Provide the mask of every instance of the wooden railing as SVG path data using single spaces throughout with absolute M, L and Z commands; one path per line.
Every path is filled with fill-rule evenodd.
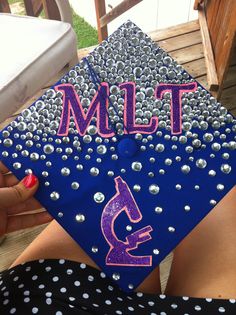
M 60 14 L 57 6 L 54 0 L 24 0 L 24 4 L 26 13 L 26 15 L 37 17 L 41 14 L 42 11 L 44 10 L 46 18 L 48 18 L 56 20 L 60 20 Z M 9 13 L 11 13 L 10 6 L 7 0 L 0 0 L 0 12 Z
M 0 12 L 8 13 L 12 12 L 10 10 L 10 8 L 9 4 L 7 0 L 0 0 Z
M 216 92 L 216 96 L 220 97 L 223 86 L 228 70 L 232 54 L 235 46 L 236 38 L 236 0 L 195 0 L 194 8 L 199 10 L 199 20 L 201 28 L 203 40 L 203 47 L 204 47 L 208 73 L 209 85 L 211 90 Z
M 100 42 L 105 39 L 108 35 L 107 25 L 116 18 L 134 6 L 142 1 L 143 0 L 124 0 L 119 4 L 116 7 L 112 8 L 110 12 L 106 13 L 106 5 L 105 0 L 94 0 L 95 2 L 96 14 L 97 20 L 98 36 L 99 42 Z

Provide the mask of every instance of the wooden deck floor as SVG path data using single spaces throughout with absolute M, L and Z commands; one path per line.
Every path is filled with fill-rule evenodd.
M 198 21 L 194 21 L 163 30 L 159 30 L 151 33 L 151 37 L 174 58 L 195 78 L 205 87 L 208 88 L 206 73 L 206 69 L 201 37 Z M 45 226 L 14 233 L 7 236 L 5 240 L 0 247 L 0 270 L 7 268 L 14 260 L 30 243 L 40 232 Z M 221 98 L 222 103 L 234 114 L 236 115 L 236 49 L 230 66 L 230 70 L 228 76 L 225 81 L 224 88 Z M 44 90 L 51 86 L 51 84 L 55 82 L 64 74 L 68 71 L 68 67 L 66 67 L 30 100 L 14 115 L 5 122 L 1 127 L 9 123 L 17 113 L 18 114 L 25 107 L 29 106 L 36 99 L 43 94 Z M 162 286 L 164 287 L 168 277 L 171 260 L 171 255 L 169 255 L 161 265 L 161 278 Z M 79 50 L 78 54 L 79 60 L 95 47 L 90 47 L 88 48 Z

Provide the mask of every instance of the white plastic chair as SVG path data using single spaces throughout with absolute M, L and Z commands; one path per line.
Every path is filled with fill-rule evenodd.
M 72 15 L 69 1 L 65 0 L 55 0 L 57 4 L 61 17 L 61 21 L 50 20 L 26 16 L 19 16 L 11 14 L 0 13 L 0 33 L 1 41 L 0 64 L 0 123 L 16 111 L 51 79 L 67 64 L 74 65 L 77 60 L 76 35 L 71 25 L 72 19 Z

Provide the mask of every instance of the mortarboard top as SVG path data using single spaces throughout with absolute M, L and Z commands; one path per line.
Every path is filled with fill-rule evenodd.
M 137 287 L 146 277 L 164 258 L 207 214 L 229 191 L 235 185 L 235 145 L 236 122 L 232 115 L 163 50 L 129 20 L 120 27 L 42 96 L 1 132 L 0 148 L 2 161 L 20 179 L 32 171 L 39 178 L 40 184 L 36 197 L 104 272 L 124 290 L 129 291 Z

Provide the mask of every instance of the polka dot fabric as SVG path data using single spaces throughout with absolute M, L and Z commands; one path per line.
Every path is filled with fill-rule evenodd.
M 213 299 L 209 298 L 203 299 L 184 297 L 176 297 L 161 295 L 153 295 L 133 292 L 128 295 L 110 281 L 104 273 L 87 265 L 61 259 L 59 260 L 40 260 L 26 263 L 5 271 L 0 274 L 0 314 L 31 314 L 68 315 L 72 314 L 83 315 L 97 314 L 102 315 L 173 315 L 180 314 L 184 315 L 201 314 L 236 314 L 236 300 L 232 299 L 228 300 Z

